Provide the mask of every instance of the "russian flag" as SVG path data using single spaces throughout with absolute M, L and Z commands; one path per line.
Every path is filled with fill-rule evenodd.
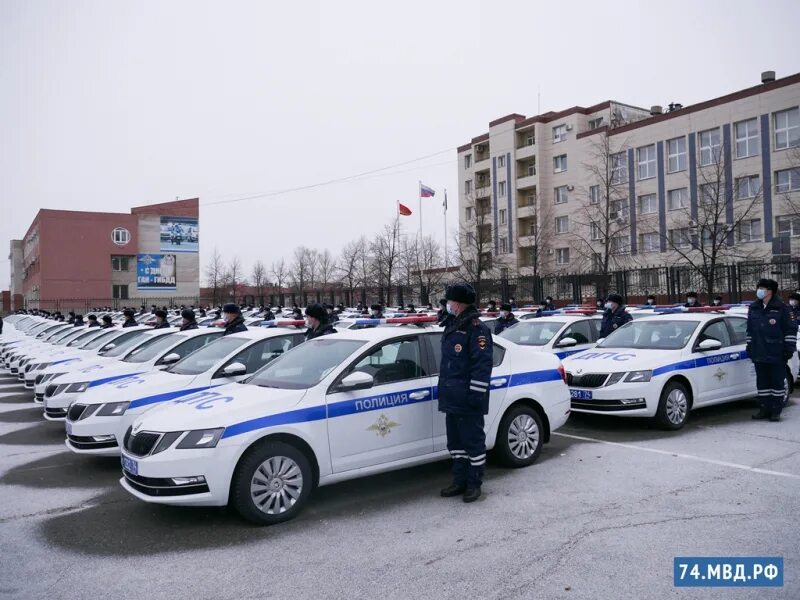
M 435 191 L 431 188 L 421 183 L 420 184 L 420 197 L 422 198 L 435 197 Z

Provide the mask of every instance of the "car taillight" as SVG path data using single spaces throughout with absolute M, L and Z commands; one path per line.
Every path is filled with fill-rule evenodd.
M 567 384 L 567 377 L 566 372 L 562 364 L 559 364 L 558 369 L 558 371 L 561 376 L 561 377 L 565 384 Z

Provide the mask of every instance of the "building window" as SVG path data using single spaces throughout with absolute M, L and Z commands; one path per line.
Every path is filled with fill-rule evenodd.
M 639 214 L 654 214 L 658 212 L 658 204 L 656 194 L 648 194 L 639 196 Z
M 526 136 L 525 145 L 528 146 L 533 146 L 535 143 L 535 136 L 534 134 L 530 134 Z
M 569 216 L 560 216 L 555 218 L 555 233 L 558 234 L 568 233 L 569 229 Z
M 741 177 L 736 179 L 736 199 L 742 199 L 755 198 L 760 191 L 760 179 L 758 175 L 754 175 L 752 176 Z
M 621 235 L 611 238 L 610 249 L 612 253 L 625 254 L 630 253 L 630 237 L 626 235 Z
M 506 181 L 502 181 L 498 183 L 498 189 L 499 197 L 505 197 L 506 193 Z
M 619 184 L 627 182 L 627 167 L 628 167 L 626 154 L 625 151 L 611 155 L 611 182 L 614 184 Z
M 464 168 L 466 169 L 470 169 L 471 167 L 472 159 L 472 155 L 469 155 L 469 154 L 464 156 Z
M 800 189 L 800 169 L 786 169 L 786 170 L 775 171 L 775 189 L 777 193 L 784 193 Z
M 762 223 L 761 219 L 753 219 L 751 220 L 745 220 L 739 223 L 739 242 L 751 242 L 760 241 L 762 238 Z
M 527 176 L 535 176 L 536 174 L 536 169 L 535 160 L 528 163 L 527 164 Z
M 556 260 L 556 264 L 560 265 L 564 265 L 568 264 L 570 259 L 570 255 L 569 248 L 555 248 Z
M 128 284 L 118 285 L 114 284 L 116 285 L 112 285 L 112 299 L 129 299 L 128 292 Z
M 505 155 L 502 155 L 498 157 L 498 168 L 504 168 L 505 166 L 505 161 L 506 159 Z
M 776 228 L 778 236 L 783 236 L 800 237 L 800 215 L 792 215 L 788 216 L 779 216 L 776 220 Z
M 472 207 L 466 207 L 465 210 L 465 217 L 467 221 L 470 221 L 472 218 Z
M 777 150 L 791 147 L 800 146 L 800 108 L 796 107 L 786 110 L 777 112 L 773 114 L 773 121 L 775 140 L 775 149 Z
M 685 137 L 679 137 L 667 141 L 668 161 L 667 169 L 669 173 L 684 171 L 687 167 L 687 162 L 686 141 Z
M 720 200 L 718 183 L 708 183 L 699 185 L 699 202 L 703 205 L 715 205 Z
M 589 189 L 590 204 L 598 204 L 600 200 L 600 185 L 592 185 Z
M 568 193 L 567 186 L 561 186 L 554 188 L 554 204 L 563 204 L 567 203 L 568 199 Z
M 559 125 L 553 128 L 553 143 L 558 143 L 562 142 L 566 140 L 566 125 Z
M 565 153 L 564 155 L 560 155 L 553 158 L 554 169 L 554 173 L 558 173 L 562 172 L 567 171 L 567 156 Z
M 467 234 L 467 243 L 471 246 L 475 246 L 477 245 L 475 233 L 472 231 L 468 231 Z
M 470 194 L 472 191 L 472 180 L 467 180 L 466 179 L 464 188 L 465 194 Z
M 500 253 L 504 254 L 508 252 L 508 242 L 506 238 L 500 238 Z
M 659 234 L 655 232 L 646 233 L 640 234 L 639 241 L 640 251 L 645 252 L 656 252 L 660 250 L 659 238 Z
M 656 176 L 656 149 L 655 144 L 637 148 L 638 175 L 638 179 L 641 180 L 652 178 Z
M 689 199 L 688 188 L 679 188 L 677 189 L 669 190 L 667 194 L 668 206 L 668 210 L 675 210 L 689 208 Z
M 475 269 L 475 261 L 469 258 L 466 262 L 468 271 L 472 273 L 474 273 Z
M 526 202 L 525 206 L 534 206 L 536 202 L 536 195 L 534 194 L 528 194 L 526 197 Z
M 713 164 L 718 162 L 720 158 L 720 133 L 719 128 L 703 131 L 699 133 L 700 157 L 700 165 L 705 166 Z
M 590 234 L 591 240 L 596 241 L 602 239 L 602 232 L 600 226 L 594 222 L 590 222 Z
M 592 119 L 588 121 L 589 130 L 593 130 L 597 129 L 602 126 L 603 122 L 603 117 L 599 117 L 599 118 Z
M 610 219 L 627 219 L 629 214 L 629 208 L 627 199 L 621 199 L 610 202 Z
M 112 271 L 125 272 L 129 271 L 129 256 L 112 256 L 111 259 L 112 267 Z
M 112 240 L 114 244 L 121 246 L 127 245 L 130 241 L 130 233 L 127 229 L 119 227 L 120 228 L 115 228 L 112 232 Z
M 742 158 L 759 155 L 759 139 L 757 119 L 753 118 L 748 120 L 739 122 L 734 125 L 735 138 L 736 158 Z
M 676 248 L 685 248 L 691 246 L 691 240 L 689 228 L 679 228 L 670 230 L 669 234 L 671 243 L 672 246 Z
M 500 209 L 498 212 L 499 221 L 499 225 L 505 225 L 506 223 L 506 214 L 507 210 L 505 209 Z

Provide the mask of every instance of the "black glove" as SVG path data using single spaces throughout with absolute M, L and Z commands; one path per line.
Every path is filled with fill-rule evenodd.
M 791 360 L 794 354 L 794 351 L 784 351 L 784 360 L 787 361 Z

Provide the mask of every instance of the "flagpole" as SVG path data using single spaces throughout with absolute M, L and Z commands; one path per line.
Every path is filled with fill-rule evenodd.
M 422 189 L 421 191 L 422 185 L 421 180 L 419 180 L 419 214 L 420 220 L 419 231 L 419 235 L 420 245 L 422 242 Z
M 445 278 L 448 265 L 447 242 L 447 220 L 446 222 L 447 214 L 447 192 L 445 187 L 444 192 L 444 205 L 443 203 L 444 211 L 444 243 L 445 265 Z

